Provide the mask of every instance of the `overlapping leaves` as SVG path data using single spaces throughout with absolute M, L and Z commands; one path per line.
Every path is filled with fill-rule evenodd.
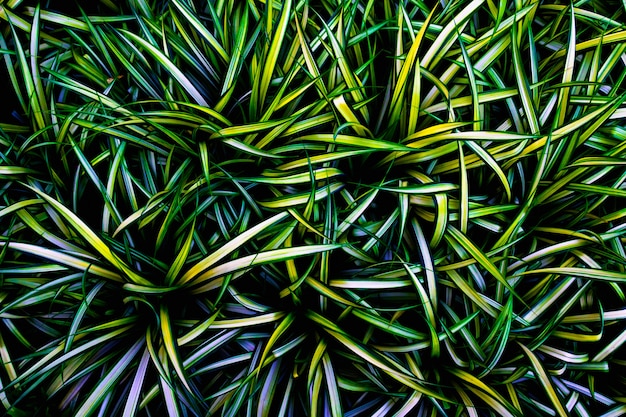
M 108 1 L 75 15 L 13 1 L 0 4 L 1 48 L 19 119 L 3 120 L 1 129 L 0 354 L 3 364 L 0 401 L 10 415 L 57 413 L 72 415 L 381 415 L 616 415 L 623 411 L 624 272 L 624 129 L 623 6 L 594 2 L 573 5 L 533 1 L 499 2 L 482 0 L 443 2 L 432 8 L 420 2 L 196 2 L 173 0 L 165 2 L 136 1 L 115 5 Z

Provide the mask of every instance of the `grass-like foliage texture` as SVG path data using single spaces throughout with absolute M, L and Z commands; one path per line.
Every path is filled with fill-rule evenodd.
M 626 12 L 621 1 L 456 0 L 426 1 L 92 0 L 88 2 L 0 0 L 0 53 L 3 111 L 0 122 L 0 403 L 6 415 L 18 416 L 617 416 L 626 414 Z

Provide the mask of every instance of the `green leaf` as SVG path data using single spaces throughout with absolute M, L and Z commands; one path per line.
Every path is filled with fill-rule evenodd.
M 149 42 L 132 32 L 124 29 L 118 30 L 127 38 L 134 41 L 155 58 L 160 65 L 164 67 L 185 90 L 197 104 L 204 106 L 209 106 L 203 95 L 194 84 L 168 57 L 164 52 L 158 49 Z M 171 4 L 178 5 L 177 1 L 173 0 Z
M 530 360 L 535 376 L 541 384 L 549 397 L 551 403 L 554 407 L 556 414 L 562 417 L 567 417 L 569 414 L 564 407 L 560 399 L 555 390 L 550 378 L 543 367 L 542 363 L 532 351 L 522 344 L 518 343 L 524 353 Z
M 52 207 L 76 229 L 76 230 L 97 252 L 118 269 L 135 284 L 150 286 L 150 282 L 135 272 L 121 260 L 118 256 L 114 254 L 102 239 L 81 220 L 78 216 L 52 197 L 37 189 L 23 183 L 23 186 L 36 193 Z

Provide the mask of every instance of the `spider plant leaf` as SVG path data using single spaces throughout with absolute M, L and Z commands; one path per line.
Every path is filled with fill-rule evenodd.
M 257 326 L 261 324 L 272 323 L 277 321 L 285 316 L 287 314 L 284 312 L 276 312 L 259 315 L 252 317 L 248 317 L 239 319 L 219 320 L 214 320 L 212 327 L 215 329 L 236 329 L 241 327 L 250 326 Z
M 146 376 L 150 359 L 150 355 L 146 347 L 138 364 L 136 372 L 131 385 L 127 400 L 126 400 L 122 414 L 123 417 L 131 417 L 136 415 L 143 386 L 146 380 Z
M 26 95 L 29 98 L 28 107 L 23 110 L 32 115 L 35 130 L 45 131 L 47 125 L 49 125 L 47 117 L 47 106 L 42 91 L 41 81 L 39 77 L 39 66 L 31 67 L 32 64 L 37 64 L 36 56 L 38 45 L 36 41 L 39 31 L 39 14 L 36 13 L 34 25 L 30 27 L 35 37 L 30 46 L 35 48 L 33 52 L 34 56 L 31 58 L 31 66 L 27 61 L 26 55 L 14 26 L 12 18 L 9 21 L 12 34 L 15 39 L 18 40 L 15 44 L 18 67 L 21 73 Z M 34 74 L 36 78 L 32 78 Z
M 29 78 L 29 80 L 25 82 L 28 87 L 30 79 L 32 77 L 32 93 L 39 104 L 33 108 L 33 110 L 40 113 L 40 117 L 46 124 L 51 125 L 48 106 L 45 99 L 46 95 L 44 90 L 40 72 L 39 53 L 41 25 L 41 13 L 40 6 L 38 5 L 34 9 L 33 20 L 31 25 L 30 40 L 30 46 L 29 50 L 30 56 L 30 61 L 31 77 L 24 77 Z M 45 125 L 38 125 L 39 129 L 44 129 Z
M 319 366 L 323 356 L 325 354 L 328 347 L 328 344 L 326 340 L 322 338 L 317 343 L 317 345 L 311 357 L 311 359 L 308 365 L 307 386 L 311 386 L 313 384 L 313 380 L 318 373 L 320 368 Z
M 446 52 L 447 52 L 446 43 L 450 44 L 450 39 L 454 40 L 453 33 L 462 33 L 460 29 L 468 18 L 484 3 L 484 0 L 474 0 L 467 5 L 458 13 L 454 17 L 445 27 L 443 27 L 433 42 L 423 56 L 421 60 L 422 66 L 427 69 L 434 67 L 443 57 Z
M 462 55 L 464 67 L 467 74 L 472 100 L 473 129 L 478 131 L 482 129 L 484 115 L 483 106 L 481 106 L 478 98 L 479 90 L 475 73 L 475 69 L 472 63 L 463 41 L 459 38 L 459 43 Z
M 71 77 L 66 74 L 61 73 L 50 68 L 42 68 L 47 72 L 54 77 L 50 82 L 68 89 L 88 98 L 120 113 L 125 114 L 132 113 L 128 110 L 110 97 L 100 92 L 95 90 Z M 81 122 L 93 127 L 97 126 L 102 129 L 106 129 L 97 123 L 90 122 L 84 119 L 76 118 L 77 123 Z
M 586 281 L 577 291 L 573 296 L 562 302 L 562 305 L 546 324 L 541 332 L 528 346 L 529 349 L 535 349 L 543 345 L 546 341 L 550 332 L 556 328 L 558 324 L 565 315 L 588 291 L 592 281 Z M 542 303 L 549 304 L 553 302 L 549 297 L 545 297 L 542 301 Z
M 518 343 L 521 348 L 530 361 L 536 377 L 542 385 L 548 396 L 556 414 L 562 417 L 567 417 L 569 414 L 564 407 L 561 400 L 556 392 L 551 380 L 538 357 L 528 348 L 522 344 Z
M 626 411 L 626 405 L 619 405 L 614 407 L 613 407 L 608 411 L 600 416 L 601 417 L 617 417 L 624 414 Z
M 211 185 L 211 157 L 209 151 L 208 142 L 204 140 L 200 140 L 198 143 L 200 158 L 201 162 L 202 170 L 206 184 Z
M 471 257 L 477 261 L 488 272 L 507 288 L 514 296 L 519 297 L 513 288 L 492 261 L 473 243 L 462 233 L 452 226 L 449 226 L 448 235 L 445 237 L 451 242 L 453 240 L 460 245 L 463 249 L 469 253 Z
M 243 63 L 242 58 L 244 50 L 244 46 L 248 29 L 248 7 L 244 6 L 238 9 L 237 18 L 238 23 L 236 26 L 237 30 L 232 53 L 230 58 L 229 65 L 220 94 L 223 96 L 233 85 L 234 80 L 238 74 Z
M 280 209 L 307 204 L 310 200 L 319 201 L 341 190 L 344 186 L 344 184 L 335 182 L 321 187 L 314 191 L 313 195 L 309 192 L 276 197 L 276 198 L 266 201 L 260 201 L 259 205 L 267 208 L 276 209 Z
M 171 4 L 176 8 L 176 10 L 184 16 L 187 22 L 192 25 L 194 29 L 198 32 L 198 34 L 204 38 L 225 62 L 228 62 L 228 55 L 220 42 L 208 31 L 206 27 L 194 13 L 194 12 L 178 0 L 174 0 Z
M 511 32 L 512 57 L 515 68 L 515 74 L 517 83 L 518 91 L 527 123 L 532 134 L 538 134 L 540 130 L 540 125 L 536 113 L 535 104 L 533 101 L 528 80 L 525 75 L 525 70 L 520 53 L 517 25 L 513 25 Z
M 257 411 L 257 417 L 268 417 L 271 411 L 269 407 L 267 407 L 266 403 L 273 403 L 275 397 L 277 393 L 278 380 L 281 375 L 280 371 L 281 369 L 280 364 L 281 366 L 280 360 L 272 363 L 267 375 L 264 379 L 263 386 L 261 390 L 260 397 L 264 401 L 259 401 Z M 284 394 L 283 403 L 289 401 L 288 392 Z
M 396 369 L 387 363 L 386 357 L 377 355 L 370 352 L 366 349 L 351 340 L 343 333 L 328 329 L 324 330 L 345 347 L 354 353 L 368 363 L 380 369 L 388 375 L 399 382 L 414 390 L 438 400 L 443 401 L 447 401 L 446 397 L 430 389 L 425 385 L 422 384 L 417 380 Z
M 275 168 L 277 169 L 287 171 L 311 165 L 312 166 L 329 162 L 346 159 L 359 155 L 369 154 L 373 151 L 370 149 L 357 149 L 359 150 L 345 151 L 340 151 L 330 152 L 325 154 L 312 156 L 310 157 L 297 159 L 293 161 L 285 163 Z
M 150 282 L 135 272 L 128 266 L 116 255 L 112 251 L 100 237 L 76 215 L 55 199 L 43 192 L 24 183 L 23 186 L 34 192 L 49 204 L 59 214 L 69 222 L 76 230 L 89 244 L 93 246 L 95 250 L 133 282 L 137 284 L 150 286 Z
M 464 405 L 465 410 L 467 410 L 468 416 L 473 417 L 478 417 L 477 408 L 467 393 L 461 387 L 456 384 L 454 384 L 456 390 Z
M 464 383 L 462 384 L 476 394 L 494 410 L 500 413 L 504 416 L 515 416 L 519 417 L 523 414 L 496 391 L 471 374 L 461 369 L 449 368 L 448 372 Z
M 605 156 L 599 157 L 593 157 L 583 157 L 576 160 L 570 163 L 567 168 L 573 167 L 592 166 L 615 166 L 626 165 L 626 159 L 614 157 Z
M 209 106 L 203 95 L 194 84 L 170 59 L 165 53 L 157 48 L 149 42 L 132 32 L 125 29 L 119 29 L 120 32 L 127 38 L 134 41 L 156 59 L 158 63 L 164 67 L 185 90 L 198 105 Z M 171 2 L 176 5 L 177 1 Z
M 463 144 L 467 146 L 487 164 L 494 172 L 505 190 L 507 198 L 507 201 L 510 201 L 512 197 L 512 193 L 509 181 L 506 176 L 503 169 L 489 152 L 479 145 L 472 141 L 467 141 Z
M 332 99 L 332 103 L 339 113 L 346 121 L 348 126 L 351 126 L 354 131 L 360 136 L 372 136 L 371 132 L 367 128 L 363 126 L 358 118 L 350 107 L 347 103 L 343 95 L 340 95 Z
M 232 138 L 224 138 L 222 142 L 236 149 L 240 150 L 245 153 L 258 157 L 273 159 L 278 159 L 283 157 L 270 152 L 264 151 L 256 147 L 247 144 Z
M 241 270 L 245 270 L 257 265 L 276 262 L 280 262 L 299 257 L 316 254 L 321 252 L 330 251 L 342 247 L 341 244 L 322 244 L 322 245 L 296 246 L 266 251 L 246 256 L 221 264 L 210 269 L 195 277 L 193 280 L 194 285 L 208 281 Z
M 322 142 L 332 144 L 351 146 L 363 149 L 368 149 L 390 151 L 412 151 L 414 150 L 405 146 L 378 139 L 369 139 L 361 137 L 341 134 L 316 134 L 314 135 L 305 135 L 299 138 L 300 141 Z
M 94 285 L 93 287 L 86 296 L 81 303 L 80 306 L 74 315 L 65 344 L 65 348 L 64 353 L 66 353 L 71 349 L 74 338 L 78 331 L 81 324 L 90 305 L 99 292 L 105 284 L 103 280 Z
M 421 393 L 414 391 L 407 397 L 404 403 L 401 408 L 397 410 L 393 417 L 405 417 L 411 414 L 417 405 L 418 406 L 420 404 L 423 398 Z
M 607 357 L 611 355 L 619 349 L 626 341 L 626 331 L 624 331 L 620 334 L 608 344 L 599 352 L 592 358 L 591 362 L 599 362 L 603 360 Z
M 333 366 L 328 353 L 325 353 L 322 357 L 322 362 L 324 373 L 324 378 L 326 382 L 326 388 L 328 395 L 330 406 L 331 417 L 338 417 L 344 415 L 342 407 L 341 399 Z
M 331 29 L 326 22 L 322 21 L 322 24 L 325 31 L 326 37 L 330 43 L 334 57 L 337 61 L 338 66 L 342 77 L 346 84 L 354 102 L 357 104 L 365 102 L 365 98 L 362 92 L 363 86 L 356 73 L 349 66 L 342 47 L 341 43 L 333 33 Z M 359 107 L 359 110 L 366 125 L 369 121 L 369 113 L 366 106 Z
M 492 397 L 488 394 L 481 390 L 475 387 L 470 385 L 466 385 L 466 388 L 473 393 L 478 397 L 493 410 L 501 416 L 514 417 L 524 415 L 519 412 L 512 412 L 511 410 L 517 411 L 517 408 L 509 408 L 503 405 L 497 400 Z
M 249 123 L 242 125 L 227 126 L 213 133 L 210 137 L 211 139 L 249 135 L 271 129 L 284 124 L 290 124 L 293 118 L 286 118 L 282 119 L 265 121 L 261 121 L 256 123 Z
M 420 69 L 419 67 L 420 63 L 417 54 L 424 38 L 426 31 L 429 26 L 430 22 L 435 14 L 436 7 L 435 5 L 423 23 L 408 52 L 403 62 L 397 79 L 395 83 L 390 106 L 391 111 L 389 116 L 392 121 L 398 121 L 403 103 L 401 98 L 406 88 L 409 75 L 412 69 L 416 77 L 414 81 L 418 82 L 417 74 L 419 74 Z
M 218 250 L 209 255 L 203 259 L 195 263 L 194 266 L 182 275 L 177 282 L 178 285 L 184 284 L 205 270 L 209 268 L 234 251 L 246 242 L 253 238 L 267 228 L 283 220 L 288 216 L 288 212 L 282 212 L 273 216 L 242 233 L 224 245 Z
M 565 108 L 567 110 L 571 87 L 568 86 L 573 80 L 576 55 L 576 20 L 574 14 L 574 10 L 573 6 L 570 10 L 570 18 L 569 37 L 567 43 L 567 50 L 562 81 L 563 88 L 559 89 L 559 96 L 556 108 L 558 113 L 558 117 L 556 122 L 560 127 L 564 124 L 566 116 Z
M 458 162 L 459 161 L 460 184 L 459 203 L 460 208 L 459 212 L 460 228 L 460 233 L 467 234 L 467 229 L 469 213 L 469 186 L 467 176 L 467 169 L 465 165 L 465 158 L 462 144 L 459 140 L 458 144 L 459 154 Z
M 83 169 L 90 178 L 100 193 L 105 202 L 106 208 L 108 213 L 112 214 L 115 222 L 120 223 L 120 215 L 115 205 L 110 199 L 105 186 L 98 176 L 93 165 L 86 157 L 80 148 L 70 136 L 67 137 L 75 153 L 78 158 Z M 107 231 L 106 225 L 103 225 L 103 230 Z
M 306 39 L 305 38 L 303 29 L 298 19 L 294 19 L 294 23 L 296 27 L 299 42 L 307 69 L 311 76 L 315 81 L 316 86 L 322 97 L 328 99 L 328 93 L 326 85 L 323 81 L 317 64 Z
M 11 358 L 8 353 L 6 345 L 1 335 L 0 336 L 0 356 L 5 363 L 11 363 Z M 2 391 L 0 394 L 0 402 L 6 410 L 10 410 L 14 408 L 9 401 L 8 397 L 4 391 L 4 387 L 2 383 L 0 383 L 0 388 Z M 11 379 L 15 379 L 14 375 L 15 373 L 13 366 L 6 366 L 5 364 L 5 368 L 11 376 Z
M 362 306 L 353 302 L 346 298 L 342 296 L 342 295 L 320 281 L 309 276 L 306 276 L 304 280 L 307 284 L 315 290 L 326 299 L 331 300 L 334 302 L 344 304 L 356 308 L 362 308 Z
M 169 310 L 166 305 L 162 304 L 159 313 L 161 333 L 163 337 L 163 343 L 168 356 L 180 380 L 186 389 L 191 393 L 193 392 L 191 387 L 188 381 L 187 374 L 183 366 L 179 355 L 179 351 L 173 331 Z
M 455 270 L 446 270 L 447 274 L 455 285 L 478 307 L 486 313 L 494 318 L 498 316 L 498 311 L 501 311 L 501 307 L 494 300 L 490 300 L 470 286 L 464 278 Z
M 178 338 L 176 342 L 178 346 L 182 346 L 187 344 L 192 341 L 196 340 L 200 335 L 210 328 L 214 320 L 219 316 L 220 310 L 218 310 L 204 321 L 196 326 L 185 334 Z
M 411 223 L 417 240 L 420 251 L 420 257 L 422 260 L 428 290 L 429 307 L 425 305 L 427 309 L 427 315 L 432 325 L 435 325 L 435 313 L 437 312 L 438 296 L 437 286 L 434 263 L 432 256 L 431 251 L 419 222 L 414 218 Z M 405 264 L 404 266 L 411 277 L 412 272 Z M 416 278 L 412 276 L 412 281 L 415 282 Z M 422 302 L 426 303 L 428 301 L 423 298 Z
M 10 385 L 18 385 L 22 383 L 31 382 L 36 378 L 46 374 L 52 369 L 72 358 L 76 357 L 82 353 L 91 349 L 127 332 L 132 326 L 132 324 L 122 323 L 118 328 L 110 329 L 108 333 L 94 338 L 81 344 L 63 355 L 64 343 L 62 343 L 52 349 L 45 350 L 46 354 L 34 364 L 31 365 L 14 380 Z M 84 339 L 84 334 L 78 334 L 74 339 Z
M 106 373 L 96 386 L 90 393 L 76 413 L 76 417 L 87 417 L 96 412 L 102 401 L 118 381 L 121 376 L 126 372 L 140 350 L 143 344 L 141 340 L 139 340 L 126 352 L 124 354 L 120 360 Z
M 260 357 L 259 364 L 259 368 L 265 365 L 266 360 L 268 355 L 273 348 L 279 338 L 290 328 L 294 321 L 296 315 L 289 313 L 280 323 L 272 333 L 266 344 Z M 258 377 L 258 371 L 257 374 Z
M 459 331 L 461 336 L 467 344 L 476 359 L 482 363 L 485 363 L 486 355 L 476 338 L 468 328 L 472 320 L 478 315 L 478 311 L 473 314 L 462 319 L 446 304 L 443 304 L 444 308 L 455 324 L 444 330 L 449 334 L 455 334 Z M 451 339 L 449 338 L 443 340 L 448 341 Z
M 45 201 L 41 199 L 27 199 L 15 203 L 8 206 L 0 210 L 0 217 L 5 217 L 12 213 L 17 211 L 21 211 L 23 208 L 42 203 Z
M 413 195 L 414 194 L 428 194 L 443 193 L 456 190 L 458 187 L 457 185 L 449 183 L 429 183 L 416 186 L 408 186 L 396 188 L 388 187 L 374 187 L 377 189 L 396 193 Z
M 538 149 L 545 148 L 548 141 L 559 139 L 577 130 L 581 129 L 588 123 L 592 123 L 587 134 L 588 135 L 597 129 L 597 125 L 611 116 L 623 102 L 625 95 L 620 95 L 613 98 L 597 108 L 584 114 L 584 115 L 554 130 L 551 135 L 541 137 L 531 144 L 526 147 L 518 156 L 526 155 L 531 152 L 536 152 Z
M 188 258 L 191 248 L 193 241 L 194 234 L 195 220 L 194 220 L 185 240 L 183 244 L 178 252 L 174 261 L 167 272 L 165 278 L 165 285 L 172 285 L 174 282 L 177 276 L 184 266 Z
M 431 357 L 435 358 L 439 357 L 440 351 L 439 337 L 436 332 L 437 327 L 437 321 L 435 317 L 436 305 L 438 304 L 433 304 L 432 298 L 432 293 L 428 294 L 419 280 L 407 265 L 404 265 L 408 275 L 411 277 L 411 280 L 417 291 L 421 302 L 423 306 L 427 320 L 427 322 L 431 335 Z M 434 303 L 437 303 L 436 298 Z
M 168 413 L 168 417 L 177 417 L 181 416 L 179 402 L 176 392 L 172 389 L 170 381 L 166 378 L 160 375 L 160 384 L 166 407 Z
M 343 175 L 342 171 L 336 168 L 330 167 L 325 167 L 316 169 L 311 172 L 306 172 L 293 174 L 289 174 L 285 172 L 279 171 L 274 172 L 270 171 L 263 172 L 262 176 L 243 178 L 247 181 L 271 184 L 274 185 L 289 185 L 310 183 L 312 181 L 323 181 Z
M 111 271 L 103 267 L 96 265 L 91 261 L 78 258 L 64 253 L 60 251 L 45 248 L 38 245 L 16 242 L 7 242 L 0 240 L 0 246 L 7 247 L 22 252 L 46 259 L 62 265 L 66 265 L 81 271 L 87 271 L 97 276 L 119 282 L 124 282 L 123 278 L 117 272 Z
M 272 32 L 268 32 L 267 36 L 272 40 L 263 58 L 264 62 L 253 87 L 251 94 L 251 109 L 254 114 L 260 114 L 262 110 L 262 103 L 267 101 L 267 93 L 276 65 L 279 61 L 281 50 L 285 41 L 285 37 L 292 11 L 292 0 L 287 0 L 281 4 L 282 8 L 276 29 Z M 269 7 L 267 12 L 269 21 L 271 21 L 271 13 L 272 7 Z M 273 30 L 270 26 L 268 29 Z
M 409 339 L 420 340 L 424 338 L 423 334 L 405 326 L 391 322 L 376 315 L 368 313 L 357 309 L 351 311 L 353 315 L 367 322 L 392 335 Z
M 322 380 L 323 374 L 321 366 L 317 366 L 315 369 L 312 380 L 312 383 L 310 387 L 310 416 L 316 416 L 320 415 L 320 400 L 322 396 L 320 390 L 321 392 Z
M 595 280 L 620 283 L 626 281 L 626 273 L 599 269 L 575 267 L 552 267 L 550 268 L 541 268 L 519 272 L 517 275 L 546 274 L 554 274 L 584 278 Z

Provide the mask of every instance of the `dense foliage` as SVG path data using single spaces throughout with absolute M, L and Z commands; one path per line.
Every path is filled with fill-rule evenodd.
M 0 56 L 4 93 L 0 127 L 0 401 L 9 416 L 57 415 L 76 416 L 423 416 L 626 415 L 626 203 L 626 11 L 622 2 L 594 0 L 577 2 L 525 0 L 359 1 L 93 0 L 82 7 L 63 1 L 4 0 L 0 2 Z

